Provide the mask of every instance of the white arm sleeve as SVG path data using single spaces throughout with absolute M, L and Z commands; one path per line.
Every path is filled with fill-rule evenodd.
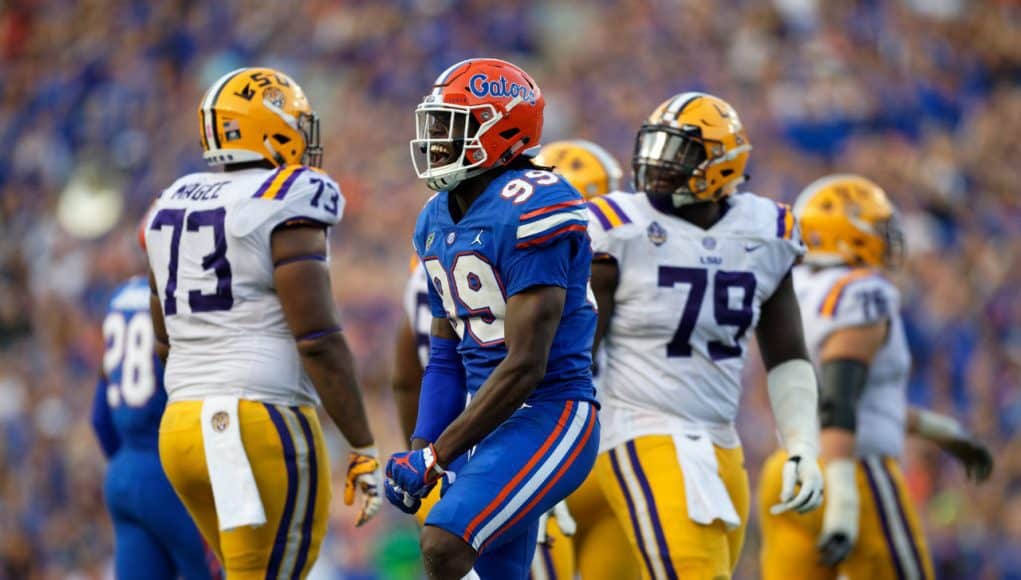
M 819 449 L 818 394 L 817 382 L 813 366 L 809 361 L 801 359 L 793 359 L 777 365 L 767 375 L 768 394 L 782 444 L 790 456 L 799 456 L 813 460 L 818 457 Z

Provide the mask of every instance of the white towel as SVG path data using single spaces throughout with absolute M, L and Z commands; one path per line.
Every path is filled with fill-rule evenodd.
M 267 521 L 264 509 L 250 464 L 241 439 L 238 405 L 240 400 L 236 397 L 220 396 L 205 399 L 202 408 L 201 421 L 205 454 L 220 530 L 225 531 L 244 526 L 261 526 Z
M 689 519 L 697 523 L 707 525 L 718 519 L 730 529 L 738 527 L 741 521 L 719 472 L 714 446 L 708 432 L 686 428 L 683 432 L 674 432 L 673 437 L 684 480 Z

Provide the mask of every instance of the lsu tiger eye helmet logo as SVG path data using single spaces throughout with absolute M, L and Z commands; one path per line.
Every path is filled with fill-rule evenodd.
M 716 201 L 732 192 L 733 186 L 745 181 L 745 169 L 751 146 L 744 128 L 735 109 L 720 98 L 704 93 L 691 92 L 677 95 L 660 104 L 638 131 L 632 163 L 636 189 L 649 195 L 669 197 L 674 207 L 694 203 Z
M 277 166 L 296 164 L 321 167 L 322 149 L 319 138 L 319 121 L 300 86 L 286 74 L 270 68 L 241 68 L 220 77 L 205 94 L 198 108 L 203 156 L 210 165 L 218 165 L 265 161 Z
M 543 124 L 544 99 L 537 84 L 525 71 L 511 63 L 493 58 L 467 59 L 450 67 L 437 78 L 432 91 L 416 108 L 416 138 L 410 142 L 412 160 L 417 176 L 425 181 L 429 188 L 438 191 L 452 189 L 463 181 L 510 162 L 526 150 L 539 145 Z
M 804 262 L 822 266 L 838 265 L 863 266 L 895 266 L 902 258 L 903 240 L 895 208 L 882 188 L 864 177 L 850 174 L 837 174 L 818 179 L 803 190 L 796 201 L 794 209 L 807 249 Z
M 585 140 L 566 140 L 554 142 L 544 146 L 534 160 L 540 165 L 552 166 L 557 173 L 561 175 L 587 199 L 603 195 L 619 189 L 622 172 L 618 163 L 604 148 Z

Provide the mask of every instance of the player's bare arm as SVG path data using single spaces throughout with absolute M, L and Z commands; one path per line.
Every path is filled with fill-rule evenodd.
M 994 469 L 994 459 L 988 447 L 981 441 L 971 435 L 957 420 L 952 417 L 917 407 L 909 407 L 907 418 L 907 433 L 917 435 L 934 443 L 961 462 L 965 468 L 967 476 L 975 482 L 980 483 L 988 479 Z
M 414 331 L 411 326 L 411 321 L 405 315 L 398 329 L 395 348 L 392 387 L 402 431 L 406 441 L 411 439 L 416 424 L 423 371 L 417 352 L 417 348 Z
M 794 290 L 792 276 L 788 273 L 771 296 L 762 304 L 760 319 L 756 329 L 756 337 L 765 367 L 768 371 L 787 361 L 809 358 L 803 334 L 800 310 Z
M 150 309 L 155 339 L 155 350 L 162 364 L 165 366 L 169 355 L 170 345 L 162 309 L 162 304 L 156 288 L 155 276 L 150 268 L 148 274 L 150 293 Z
M 353 359 L 343 334 L 339 329 L 332 293 L 328 267 L 324 261 L 295 259 L 304 256 L 327 254 L 326 237 L 322 228 L 303 226 L 278 229 L 272 236 L 272 259 L 275 264 L 283 263 L 274 269 L 274 283 L 289 327 L 296 340 L 303 365 L 320 395 L 327 413 L 353 447 L 358 448 L 372 446 L 373 439 L 356 379 Z
M 869 365 L 881 347 L 888 332 L 889 322 L 884 320 L 873 324 L 843 329 L 831 334 L 823 344 L 820 353 L 820 424 L 821 456 L 826 459 L 855 457 L 855 421 L 858 400 L 865 386 Z
M 608 331 L 615 307 L 615 302 L 614 298 L 619 281 L 619 267 L 614 259 L 607 257 L 598 257 L 592 262 L 590 283 L 598 306 L 598 313 L 597 326 L 593 344 L 593 356 L 597 352 L 601 341 Z
M 441 464 L 463 454 L 511 416 L 526 400 L 545 374 L 550 349 L 561 318 L 566 297 L 565 289 L 553 286 L 537 286 L 514 295 L 507 302 L 505 337 L 508 352 L 506 357 L 494 370 L 465 411 L 449 425 L 433 445 Z M 433 328 L 443 333 L 443 324 L 435 324 Z

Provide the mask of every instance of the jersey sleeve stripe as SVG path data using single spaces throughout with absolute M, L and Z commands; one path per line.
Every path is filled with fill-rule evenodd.
M 597 208 L 609 222 L 610 226 L 606 229 L 611 229 L 627 223 L 631 223 L 631 221 L 615 202 L 605 197 L 601 197 L 591 200 L 592 207 Z
M 296 165 L 288 167 L 282 171 L 278 179 L 282 179 L 282 183 L 275 190 L 272 186 L 263 194 L 263 198 L 268 199 L 270 198 L 278 200 L 284 199 L 289 190 L 299 175 L 306 170 L 303 166 Z
M 276 178 L 280 175 L 282 168 L 277 168 L 266 180 L 259 188 L 252 197 L 255 198 L 261 198 L 268 188 L 275 182 Z
M 576 222 L 587 223 L 588 212 L 583 209 L 560 212 L 526 224 L 520 225 L 517 229 L 517 239 L 520 240 L 534 236 L 543 234 L 558 226 L 567 222 Z
M 777 203 L 778 213 L 776 225 L 776 236 L 783 239 L 790 239 L 793 233 L 794 225 L 794 216 L 787 204 Z
M 825 317 L 833 317 L 838 308 L 846 287 L 855 281 L 869 276 L 873 274 L 873 270 L 866 268 L 863 268 L 850 271 L 835 282 L 820 305 L 819 314 Z
M 520 221 L 524 221 L 563 209 L 585 204 L 586 202 L 582 199 L 577 199 L 548 206 L 520 215 Z
M 603 229 L 608 231 L 613 227 L 608 217 L 601 208 L 590 201 L 588 207 L 592 215 L 596 217 Z
M 521 249 L 541 244 L 567 233 L 576 231 L 587 232 L 587 225 L 583 224 L 575 223 L 563 227 L 543 236 L 518 243 L 516 246 L 517 249 Z

